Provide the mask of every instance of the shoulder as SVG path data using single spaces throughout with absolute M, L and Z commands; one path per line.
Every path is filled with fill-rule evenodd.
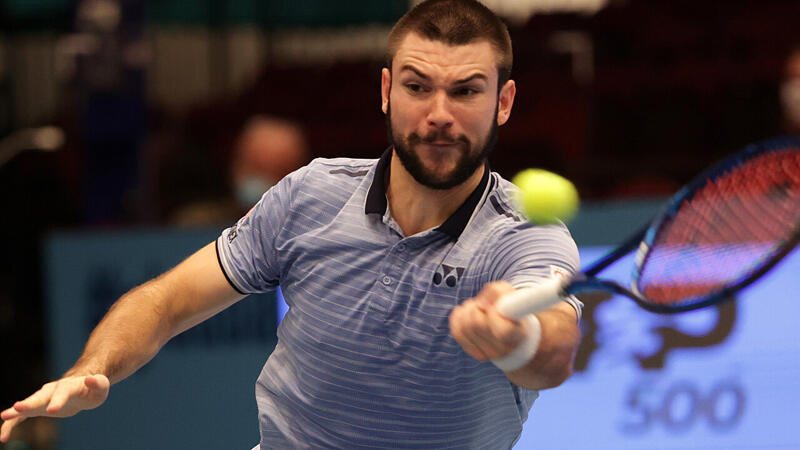
M 374 159 L 335 158 L 316 158 L 305 166 L 290 174 L 277 184 L 294 200 L 305 195 L 327 197 L 331 195 L 341 195 L 347 192 L 352 192 L 354 188 L 363 183 L 365 179 L 371 172 L 378 161 Z
M 268 190 L 246 216 L 256 218 L 276 216 L 289 217 L 295 212 L 302 215 L 335 214 L 358 189 L 360 185 L 365 184 L 377 161 L 369 159 L 335 158 L 316 158 L 306 165 L 289 174 Z
M 522 212 L 516 199 L 520 191 L 516 186 L 496 173 L 492 172 L 485 197 L 475 218 L 479 225 L 485 230 L 491 230 L 494 236 L 503 235 L 507 233 L 530 233 L 543 230 L 550 230 L 563 234 L 570 239 L 569 233 L 565 225 L 561 222 L 549 225 L 536 224 L 529 221 Z
M 300 171 L 300 182 L 297 187 L 301 190 L 324 191 L 332 187 L 339 189 L 349 186 L 356 186 L 362 183 L 367 175 L 369 175 L 376 164 L 377 159 L 331 158 L 317 158 L 312 161 Z
M 316 158 L 310 162 L 307 166 L 310 170 L 331 171 L 347 170 L 351 169 L 355 171 L 366 170 L 370 169 L 377 163 L 377 159 L 357 158 L 351 158 L 339 157 L 337 158 Z
M 487 198 L 484 207 L 490 214 L 490 224 L 494 226 L 511 227 L 528 222 L 518 207 L 515 199 L 520 190 L 514 184 L 499 175 L 493 171 L 490 176 Z
M 571 260 L 577 260 L 578 252 L 577 247 L 567 227 L 562 223 L 543 225 L 531 223 L 520 210 L 515 199 L 519 189 L 509 181 L 504 179 L 498 173 L 492 173 L 486 197 L 475 217 L 475 232 L 488 239 L 489 247 L 498 252 L 510 251 L 514 248 L 536 249 L 540 251 L 554 251 L 565 255 Z
M 349 203 L 364 204 L 360 197 L 365 197 L 372 180 L 377 160 L 373 159 L 332 158 L 319 158 L 314 160 L 295 174 L 290 174 L 290 185 L 286 188 L 288 201 L 284 204 L 291 216 L 299 220 L 308 220 L 324 222 L 337 215 L 342 208 Z

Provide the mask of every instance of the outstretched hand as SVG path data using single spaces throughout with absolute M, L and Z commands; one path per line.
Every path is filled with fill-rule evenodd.
M 12 429 L 27 418 L 40 416 L 51 417 L 70 417 L 83 410 L 93 409 L 101 405 L 108 398 L 110 383 L 107 377 L 103 375 L 90 375 L 66 377 L 46 384 L 36 392 L 24 400 L 16 402 L 13 406 L 1 412 L 0 417 L 4 422 L 0 428 L 0 442 L 5 442 L 9 440 Z

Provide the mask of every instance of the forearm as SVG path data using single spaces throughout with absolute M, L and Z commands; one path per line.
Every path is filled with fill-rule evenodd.
M 117 301 L 92 333 L 81 357 L 67 375 L 104 374 L 113 383 L 120 381 L 130 375 L 150 360 L 170 338 L 205 320 L 244 297 L 230 286 L 223 274 L 217 260 L 214 243 L 210 243 L 168 272 L 130 291 Z
M 530 389 L 544 389 L 556 387 L 568 379 L 572 372 L 574 358 L 580 341 L 580 332 L 576 322 L 576 314 L 568 304 L 562 304 L 557 307 L 538 313 L 537 317 L 541 325 L 541 337 L 538 349 L 533 359 L 523 367 L 514 371 L 506 372 L 506 376 L 515 384 Z
M 36 416 L 69 417 L 81 411 L 98 407 L 106 400 L 111 383 L 120 381 L 148 362 L 171 337 L 210 317 L 244 297 L 229 284 L 220 267 L 216 255 L 214 242 L 204 247 L 167 273 L 130 291 L 117 301 L 91 334 L 83 353 L 76 363 L 61 379 L 45 384 L 32 395 L 0 413 L 3 423 L 0 429 L 0 441 L 7 442 L 14 427 L 27 418 Z
M 162 286 L 163 276 L 135 288 L 124 295 L 115 303 L 91 334 L 82 354 L 76 363 L 65 375 L 78 375 L 101 374 L 106 375 L 112 383 L 123 380 L 149 361 L 167 341 L 171 336 L 172 325 L 169 317 L 167 305 L 170 299 L 167 290 Z

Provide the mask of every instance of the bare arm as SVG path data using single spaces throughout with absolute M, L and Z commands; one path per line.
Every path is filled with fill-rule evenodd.
M 454 309 L 450 318 L 451 333 L 467 353 L 479 360 L 493 359 L 507 355 L 528 333 L 526 323 L 507 319 L 498 313 L 494 305 L 503 294 L 513 291 L 513 287 L 505 282 L 489 283 L 475 298 L 466 301 Z M 577 324 L 577 314 L 573 307 L 565 303 L 561 303 L 549 309 L 536 314 L 541 324 L 541 338 L 535 357 L 527 364 L 519 369 L 505 373 L 509 380 L 518 385 L 530 389 L 543 389 L 555 387 L 564 382 L 572 373 L 574 357 L 580 341 L 580 331 Z
M 225 309 L 243 297 L 232 288 L 225 278 L 218 263 L 214 243 L 210 243 L 168 272 L 131 290 L 118 300 L 91 334 L 82 355 L 76 363 L 65 375 L 76 375 L 105 374 L 113 384 L 127 377 L 150 360 L 169 339 Z
M 222 311 L 243 297 L 230 286 L 219 265 L 214 243 L 210 243 L 168 272 L 129 291 L 115 303 L 91 334 L 82 354 L 76 363 L 61 379 L 44 385 L 39 391 L 2 412 L 0 416 L 4 421 L 0 433 L 0 442 L 6 442 L 13 427 L 27 417 L 42 416 L 67 417 L 85 409 L 95 408 L 105 401 L 110 385 L 124 379 L 149 361 L 170 338 Z

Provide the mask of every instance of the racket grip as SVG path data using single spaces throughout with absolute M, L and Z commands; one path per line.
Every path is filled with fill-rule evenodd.
M 529 333 L 527 337 L 513 350 L 508 354 L 499 358 L 492 359 L 493 364 L 505 372 L 513 371 L 522 367 L 532 360 L 536 353 L 541 339 L 541 323 L 534 314 L 530 314 L 521 319 L 527 322 Z
M 547 309 L 561 301 L 561 293 L 564 281 L 556 276 L 535 286 L 519 289 L 498 299 L 497 309 L 500 314 L 510 319 L 528 322 L 529 335 L 513 350 L 508 354 L 502 357 L 493 359 L 492 363 L 505 372 L 513 371 L 522 367 L 536 355 L 541 337 L 541 326 L 539 320 L 533 313 Z
M 558 277 L 554 277 L 534 286 L 517 289 L 517 290 L 500 298 L 496 306 L 499 313 L 507 318 L 515 320 L 519 320 L 528 315 L 536 312 L 546 310 L 561 301 L 561 292 L 564 284 L 564 280 Z

